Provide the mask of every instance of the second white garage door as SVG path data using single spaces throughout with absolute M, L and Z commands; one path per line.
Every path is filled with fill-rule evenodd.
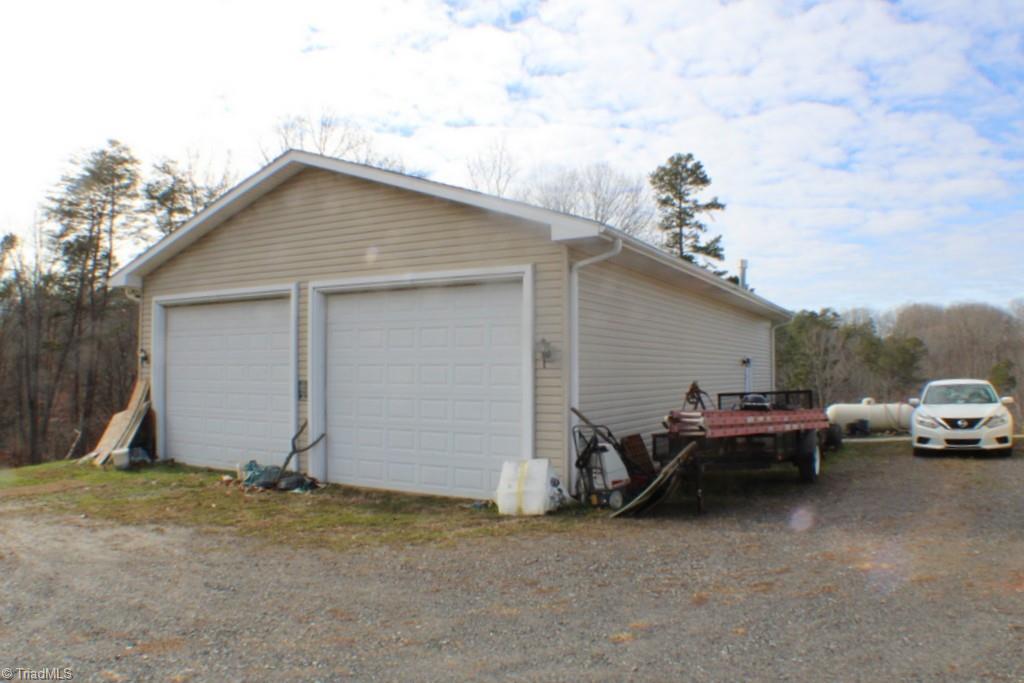
M 503 461 L 522 457 L 522 378 L 521 337 L 522 285 L 518 281 L 457 286 L 398 289 L 329 295 L 326 310 L 326 369 L 327 478 L 331 481 L 370 487 L 479 498 L 493 497 Z

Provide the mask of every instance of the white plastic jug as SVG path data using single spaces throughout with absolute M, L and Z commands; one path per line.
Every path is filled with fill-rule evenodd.
M 550 463 L 546 458 L 511 461 L 504 462 L 495 498 L 499 513 L 505 515 L 542 515 L 547 512 L 550 501 L 549 491 Z

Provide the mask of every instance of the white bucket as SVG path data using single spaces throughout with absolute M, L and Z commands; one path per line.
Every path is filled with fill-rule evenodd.
M 111 456 L 113 464 L 116 469 L 125 470 L 130 468 L 130 448 L 122 448 L 111 451 Z
M 542 515 L 547 512 L 550 502 L 549 488 L 550 472 L 550 463 L 546 458 L 504 462 L 495 498 L 499 513 L 505 515 Z

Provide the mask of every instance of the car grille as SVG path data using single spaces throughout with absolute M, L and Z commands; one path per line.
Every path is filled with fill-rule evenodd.
M 974 429 L 981 422 L 981 418 L 943 418 L 942 421 L 949 429 Z
M 951 446 L 956 446 L 965 447 L 976 446 L 980 444 L 980 439 L 945 439 L 946 445 Z

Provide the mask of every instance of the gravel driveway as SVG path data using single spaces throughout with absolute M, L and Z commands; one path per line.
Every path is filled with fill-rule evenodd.
M 185 528 L 132 528 L 83 520 L 9 515 L 0 516 L 0 667 L 72 667 L 76 680 L 234 681 L 295 680 L 738 681 L 769 680 L 916 681 L 955 680 L 1024 681 L 1024 460 L 913 459 L 903 446 L 857 447 L 830 463 L 817 486 L 798 486 L 791 471 L 759 476 L 710 498 L 708 514 L 698 519 L 685 509 L 665 510 L 657 519 L 587 522 L 578 533 L 466 539 L 446 547 L 383 547 L 343 554 L 292 550 Z

